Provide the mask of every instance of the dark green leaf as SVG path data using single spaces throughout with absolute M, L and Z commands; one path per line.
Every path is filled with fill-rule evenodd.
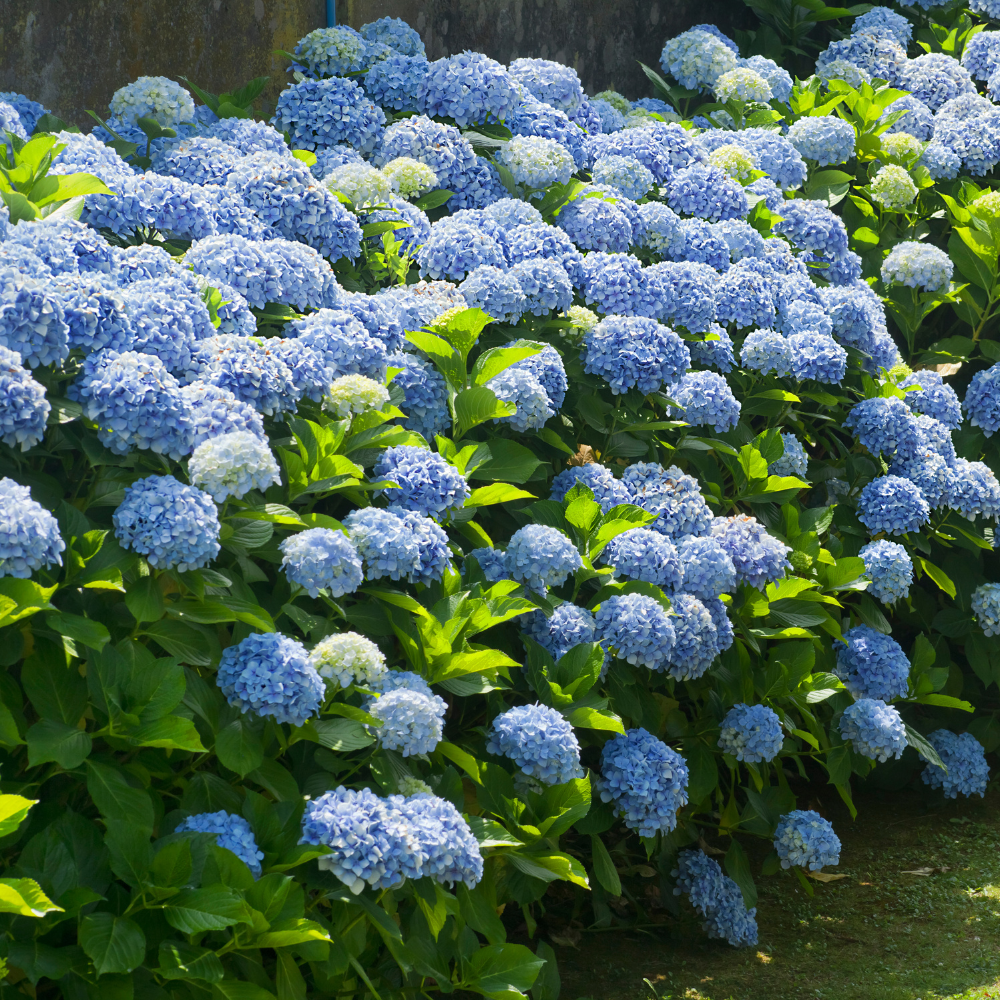
M 108 973 L 128 973 L 142 964 L 145 953 L 145 936 L 139 926 L 130 919 L 103 912 L 86 915 L 80 923 L 79 942 L 93 962 L 98 976 Z

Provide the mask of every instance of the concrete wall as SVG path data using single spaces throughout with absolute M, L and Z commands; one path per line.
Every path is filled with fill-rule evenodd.
M 186 76 L 215 93 L 259 75 L 270 74 L 274 80 L 263 98 L 272 105 L 285 80 L 285 60 L 273 54 L 274 49 L 290 50 L 302 35 L 325 24 L 325 0 L 0 0 L 0 90 L 18 91 L 38 100 L 61 116 L 89 131 L 88 107 L 104 115 L 114 90 L 140 75 Z M 337 0 L 337 21 L 356 26 L 385 15 L 401 17 L 420 31 L 431 59 L 469 49 L 480 50 L 505 63 L 519 56 L 547 57 L 575 66 L 590 93 L 613 86 L 632 98 L 652 93 L 636 59 L 655 67 L 665 38 L 702 21 L 712 21 L 726 31 L 753 25 L 752 15 L 740 0 Z

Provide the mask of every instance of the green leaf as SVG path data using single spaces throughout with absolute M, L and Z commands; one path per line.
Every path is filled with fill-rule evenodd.
M 216 738 L 216 751 L 219 760 L 224 766 L 237 773 L 242 777 L 258 768 L 263 760 L 264 749 L 259 735 L 243 716 L 234 720 L 219 732 Z
M 56 586 L 46 588 L 30 580 L 8 577 L 0 578 L 0 597 L 6 597 L 14 602 L 14 609 L 6 604 L 0 611 L 0 627 L 6 626 L 43 610 L 57 611 L 49 602 L 49 598 L 56 592 Z
M 490 460 L 481 465 L 469 474 L 468 479 L 481 479 L 511 483 L 524 483 L 528 481 L 542 462 L 530 449 L 512 440 L 498 438 L 490 441 L 489 446 L 491 456 Z
M 213 996 L 218 1000 L 275 1000 L 274 995 L 266 989 L 252 982 L 223 979 L 220 983 L 213 983 L 212 990 Z
M 536 499 L 535 495 L 506 483 L 498 483 L 491 485 L 474 489 L 464 503 L 464 507 L 476 507 L 493 505 L 520 499 Z
M 945 572 L 922 557 L 918 557 L 918 561 L 920 566 L 927 575 L 933 580 L 935 584 L 951 598 L 955 600 L 956 594 L 956 588 L 954 583 Z
M 523 945 L 506 944 L 490 945 L 475 951 L 466 964 L 467 972 L 462 987 L 496 1000 L 515 1000 L 519 994 L 523 995 L 534 983 L 545 962 Z
M 314 921 L 299 918 L 281 922 L 272 925 L 269 931 L 254 940 L 254 947 L 267 947 L 274 948 L 287 947 L 311 941 L 330 941 L 330 935 L 322 926 Z
M 575 727 L 615 732 L 624 734 L 625 730 L 621 718 L 610 710 L 583 706 L 575 709 L 568 716 L 568 721 Z
M 933 765 L 940 768 L 947 773 L 947 769 L 934 747 L 920 732 L 906 724 L 905 729 L 907 743 L 915 749 L 919 755 Z
M 751 872 L 749 861 L 741 844 L 734 837 L 724 859 L 724 864 L 727 873 L 739 887 L 743 896 L 745 906 L 749 909 L 757 906 L 757 892 Z
M 361 723 L 355 720 L 346 718 L 319 720 L 311 723 L 317 735 L 317 742 L 335 752 L 348 752 L 366 747 L 374 743 L 374 738 L 364 727 Z
M 932 693 L 914 699 L 917 703 L 961 710 L 970 713 L 974 711 L 973 705 L 966 701 L 950 696 Z
M 212 649 L 204 633 L 195 628 L 180 621 L 162 620 L 148 625 L 141 634 L 153 638 L 169 654 L 182 662 L 195 666 L 210 666 L 213 658 Z
M 461 438 L 471 429 L 489 420 L 513 415 L 517 409 L 515 404 L 499 400 L 492 390 L 484 386 L 478 386 L 458 392 L 454 401 L 457 426 L 456 437 Z
M 46 762 L 56 762 L 65 770 L 71 770 L 77 767 L 90 755 L 92 748 L 92 739 L 86 732 L 72 725 L 53 719 L 42 719 L 29 728 L 26 734 L 29 765 L 33 767 Z
M 171 926 L 188 935 L 210 930 L 221 930 L 250 919 L 246 904 L 236 892 L 222 888 L 184 890 L 169 899 L 163 908 L 164 915 Z
M 163 617 L 165 609 L 163 596 L 158 581 L 155 577 L 149 576 L 137 580 L 128 587 L 125 599 L 126 606 L 138 623 L 155 622 Z
M 621 896 L 621 881 L 611 857 L 605 845 L 598 835 L 593 834 L 591 840 L 593 870 L 599 884 L 613 896 L 617 897 Z
M 128 734 L 129 742 L 139 746 L 170 748 L 202 753 L 206 750 L 192 721 L 183 717 L 168 715 L 142 724 Z
M 151 832 L 154 824 L 153 806 L 149 796 L 145 791 L 129 785 L 120 769 L 97 762 L 88 760 L 86 764 L 88 773 L 87 788 L 94 803 L 105 820 L 117 820 Z
M 419 198 L 413 201 L 414 206 L 426 212 L 443 205 L 453 196 L 453 192 L 445 189 L 436 189 L 425 194 Z
M 214 952 L 185 942 L 169 940 L 159 943 L 159 969 L 155 970 L 163 979 L 195 979 L 215 983 L 223 980 L 224 970 L 221 961 Z
M 109 195 L 114 193 L 104 182 L 94 175 L 86 173 L 76 173 L 63 175 L 49 174 L 35 184 L 28 196 L 37 207 L 43 207 L 49 204 L 91 194 L 102 194 Z
M 30 810 L 39 801 L 25 798 L 19 795 L 7 794 L 0 794 L 0 837 L 5 837 L 17 830 Z
M 55 631 L 73 639 L 92 649 L 99 650 L 111 639 L 107 628 L 103 624 L 78 615 L 60 612 L 46 614 L 46 624 Z
M 53 903 L 45 894 L 34 880 L 26 878 L 19 879 L 0 879 L 0 913 L 9 913 L 38 918 L 50 912 L 63 912 L 62 908 Z
M 491 379 L 517 362 L 525 358 L 539 354 L 544 345 L 526 341 L 518 341 L 516 346 L 501 348 L 492 348 L 484 352 L 476 361 L 471 372 L 471 381 L 474 386 L 486 384 Z
M 84 917 L 80 922 L 79 943 L 93 963 L 98 976 L 110 973 L 129 973 L 143 963 L 146 941 L 144 933 L 136 923 L 127 918 L 100 911 Z

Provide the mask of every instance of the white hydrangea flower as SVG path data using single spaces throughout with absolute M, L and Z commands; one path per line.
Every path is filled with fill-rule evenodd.
M 832 80 L 842 80 L 854 89 L 859 89 L 863 83 L 870 82 L 870 74 L 863 68 L 845 59 L 840 58 L 817 67 L 817 76 L 827 84 Z
M 439 177 L 431 167 L 412 158 L 403 156 L 391 160 L 382 167 L 381 171 L 389 180 L 393 190 L 407 200 L 437 187 Z
M 407 797 L 419 794 L 433 794 L 432 788 L 425 782 L 410 775 L 405 775 L 398 781 L 399 794 Z
M 922 154 L 926 144 L 905 131 L 895 133 L 885 133 L 881 137 L 882 152 L 888 157 L 904 161 L 909 161 Z
M 905 167 L 894 164 L 887 164 L 879 170 L 870 186 L 871 197 L 885 208 L 900 210 L 912 204 L 918 193 L 917 188 Z
M 968 207 L 973 214 L 985 219 L 993 219 L 1000 218 L 1000 191 L 990 190 L 981 195 L 972 202 Z
M 715 149 L 709 155 L 709 163 L 725 172 L 729 176 L 738 181 L 748 180 L 754 171 L 759 169 L 758 162 L 753 153 L 735 144 L 726 144 Z
M 236 431 L 205 440 L 193 451 L 188 463 L 188 473 L 191 483 L 211 494 L 218 504 L 232 496 L 240 499 L 251 489 L 266 490 L 271 484 L 281 484 L 280 470 L 266 442 L 249 431 Z
M 731 100 L 765 102 L 771 100 L 772 94 L 770 85 L 766 79 L 754 70 L 744 66 L 734 69 L 722 74 L 716 82 L 714 87 L 715 93 L 719 100 L 725 102 Z
M 560 315 L 571 322 L 572 326 L 568 328 L 563 328 L 559 331 L 561 336 L 568 339 L 578 340 L 593 329 L 599 321 L 599 316 L 594 312 L 586 307 L 574 305 Z
M 359 374 L 348 374 L 334 380 L 324 402 L 327 409 L 342 418 L 361 413 L 368 409 L 380 409 L 389 399 L 389 393 L 385 386 L 374 380 Z
M 930 291 L 946 291 L 953 275 L 953 264 L 945 252 L 934 246 L 913 241 L 906 241 L 896 245 L 883 262 L 881 272 L 883 282 L 887 285 L 897 282 L 904 285 Z
M 333 169 L 324 177 L 323 182 L 330 191 L 342 193 L 351 200 L 355 207 L 368 207 L 387 204 L 394 193 L 390 178 L 377 169 L 366 163 L 349 163 Z
M 132 83 L 121 88 L 114 93 L 109 105 L 112 115 L 123 122 L 134 125 L 139 117 L 153 117 L 163 126 L 172 127 L 179 124 L 193 121 L 195 117 L 195 106 L 192 97 L 183 87 L 166 77 L 142 76 Z
M 327 683 L 335 683 L 343 689 L 355 684 L 368 687 L 379 677 L 386 673 L 385 656 L 374 642 L 355 632 L 332 634 L 319 642 L 309 654 L 309 663 Z
M 498 150 L 495 158 L 510 170 L 516 182 L 532 189 L 541 189 L 557 182 L 565 184 L 576 169 L 575 161 L 568 149 L 555 140 L 536 136 L 518 136 L 514 137 Z

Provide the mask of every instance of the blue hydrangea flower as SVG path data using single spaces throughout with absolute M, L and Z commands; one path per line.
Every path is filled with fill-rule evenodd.
M 292 371 L 278 355 L 267 346 L 253 338 L 224 334 L 201 341 L 193 355 L 193 367 L 200 381 L 230 390 L 240 399 L 251 404 L 260 412 L 268 415 L 294 409 L 302 393 L 296 386 Z
M 599 98 L 595 98 L 587 102 L 587 106 L 600 118 L 600 131 L 605 134 L 616 133 L 625 127 L 625 116 L 607 100 Z
M 712 525 L 712 534 L 731 558 L 739 581 L 763 591 L 766 584 L 781 579 L 791 567 L 787 559 L 789 547 L 769 534 L 754 517 L 747 515 L 737 515 L 726 518 L 716 518 Z
M 681 86 L 691 90 L 710 89 L 721 75 L 737 67 L 737 54 L 722 39 L 703 29 L 690 29 L 667 41 L 661 54 L 660 63 L 664 71 L 675 78 Z
M 580 746 L 569 722 L 556 710 L 539 704 L 514 707 L 493 719 L 486 746 L 487 752 L 509 758 L 527 775 L 549 785 L 561 784 L 584 776 L 584 771 L 580 764 Z
M 816 871 L 827 865 L 839 865 L 841 844 L 834 831 L 832 824 L 813 810 L 794 810 L 781 817 L 775 832 L 774 844 L 783 868 L 800 867 Z
M 732 592 L 736 587 L 736 570 L 731 558 L 716 538 L 709 536 L 704 537 L 688 536 L 678 542 L 678 555 L 683 574 L 683 583 L 676 588 L 703 600 L 714 598 L 720 594 Z
M 520 226 L 544 225 L 541 214 L 536 207 L 522 200 L 508 197 L 500 200 L 486 207 L 483 211 L 505 230 L 512 230 Z
M 322 180 L 329 173 L 339 167 L 349 164 L 357 164 L 366 162 L 361 154 L 348 145 L 340 144 L 315 151 L 316 161 L 310 165 L 310 172 L 318 179 Z
M 848 241 L 846 229 L 841 219 L 829 210 L 825 203 L 806 199 L 796 199 L 784 204 L 780 210 L 781 220 L 775 226 L 775 230 L 788 238 L 795 246 L 813 253 L 824 259 L 837 258 L 848 251 Z M 799 121 L 822 121 L 827 119 L 813 118 Z
M 135 334 L 123 294 L 117 288 L 108 287 L 97 274 L 61 275 L 58 284 L 65 321 L 69 329 L 68 338 L 70 346 L 81 349 L 85 355 L 106 347 L 119 351 L 132 349 Z
M 921 448 L 934 454 L 941 456 L 949 466 L 955 464 L 956 454 L 951 432 L 945 424 L 934 418 L 926 415 L 918 414 L 916 418 L 920 436 Z
M 771 708 L 760 704 L 750 705 L 740 703 L 732 707 L 723 719 L 718 744 L 721 749 L 741 761 L 756 763 L 773 760 L 782 750 L 783 734 L 779 717 Z
M 447 705 L 440 697 L 404 687 L 400 687 L 386 692 L 369 702 L 367 711 L 383 724 L 375 731 L 379 743 L 384 749 L 397 750 L 403 757 L 431 753 L 443 738 L 443 720 Z
M 736 399 L 724 377 L 716 373 L 705 371 L 688 372 L 675 384 L 666 390 L 677 405 L 671 407 L 672 415 L 693 425 L 705 425 L 713 427 L 717 433 L 734 428 L 739 421 L 741 405 Z
M 972 595 L 971 604 L 972 610 L 980 627 L 986 636 L 1000 635 L 1000 584 L 994 583 L 988 583 L 978 586 Z
M 691 356 L 691 366 L 713 366 L 726 374 L 736 366 L 733 350 L 733 342 L 728 332 L 718 325 L 714 325 L 709 329 L 706 340 L 697 342 L 687 342 Z
M 723 873 L 718 863 L 700 850 L 690 849 L 679 852 L 677 859 L 677 868 L 670 873 L 678 879 L 673 894 L 687 893 L 694 908 L 705 918 L 703 927 L 710 938 L 726 940 L 732 947 L 748 947 L 757 945 L 756 908 L 746 909 L 741 891 L 735 882 Z
M 568 385 L 565 369 L 562 358 L 556 349 L 546 344 L 539 353 L 522 359 L 510 367 L 516 370 L 525 371 L 533 375 L 542 385 L 553 410 L 558 410 L 563 404 Z M 509 348 L 514 347 L 517 342 L 511 342 L 503 346 Z
M 854 155 L 855 145 L 855 132 L 853 126 L 848 122 L 833 115 L 817 117 L 803 117 L 790 126 L 786 136 L 804 158 L 815 161 L 820 166 L 844 163 Z
M 981 427 L 986 437 L 991 437 L 1000 427 L 1000 362 L 986 370 L 977 372 L 972 378 L 962 404 L 971 425 Z
M 840 733 L 845 741 L 850 741 L 855 752 L 882 763 L 890 757 L 900 758 L 907 745 L 905 727 L 898 711 L 880 699 L 862 698 L 843 711 L 839 725 Z
M 578 196 L 562 208 L 556 220 L 559 227 L 563 229 L 580 250 L 607 251 L 613 253 L 625 253 L 633 241 L 633 230 L 628 218 L 617 205 L 601 197 Z
M 695 216 L 712 221 L 744 218 L 748 211 L 748 202 L 741 186 L 717 167 L 696 164 L 676 172 L 667 187 L 667 200 L 669 207 L 679 214 Z
M 659 602 L 645 595 L 634 594 L 614 595 L 602 603 L 596 614 L 597 633 L 603 644 L 618 657 L 636 665 L 645 666 L 654 671 L 663 671 L 668 669 L 676 638 L 673 622 Z
M 580 554 L 567 536 L 555 528 L 539 524 L 531 524 L 517 530 L 512 536 L 507 546 L 506 562 L 511 578 L 522 584 L 528 589 L 545 595 L 548 587 L 558 587 L 582 566 Z
M 335 684 L 341 688 L 347 688 L 353 685 L 372 686 L 386 673 L 385 656 L 374 642 L 353 631 L 329 635 L 318 643 L 309 654 L 309 662 L 325 682 Z
M 676 247 L 681 233 L 680 226 L 681 219 L 669 208 L 661 202 L 651 201 L 638 206 L 643 226 L 643 234 L 641 245 L 661 255 L 667 255 L 671 253 L 672 248 Z
M 963 49 L 961 59 L 962 66 L 969 72 L 972 78 L 986 81 L 992 76 L 1000 62 L 1000 35 L 995 31 L 981 31 L 971 36 L 967 41 Z M 3 94 L 0 94 L 0 100 L 6 100 Z
M 680 222 L 674 242 L 670 249 L 671 256 L 678 261 L 689 261 L 707 265 L 716 271 L 726 271 L 730 263 L 730 252 L 728 244 L 722 235 L 716 231 L 713 225 L 701 219 L 685 219 Z
M 541 259 L 516 263 L 511 269 L 510 274 L 518 283 L 524 296 L 525 306 L 524 311 L 536 316 L 546 316 L 553 310 L 565 310 L 573 303 L 573 287 L 569 277 L 562 265 L 556 260 Z
M 596 160 L 592 169 L 592 176 L 595 183 L 605 184 L 618 190 L 627 198 L 637 200 L 645 196 L 655 184 L 652 172 L 635 158 L 615 155 L 603 155 Z
M 388 353 L 383 341 L 372 336 L 362 323 L 350 311 L 322 309 L 303 318 L 286 324 L 285 332 L 306 346 L 313 348 L 322 356 L 331 380 L 341 374 L 360 374 L 380 382 L 384 379 L 388 362 Z
M 588 165 L 591 159 L 584 130 L 571 120 L 567 112 L 537 100 L 529 93 L 524 93 L 521 102 L 505 123 L 515 136 L 536 136 L 556 141 L 572 155 L 576 169 L 582 169 Z
M 886 31 L 890 33 L 902 47 L 906 47 L 909 43 L 912 36 L 912 25 L 906 18 L 887 7 L 881 6 L 874 6 L 867 12 L 856 18 L 852 26 L 852 35 L 866 30 L 870 32 Z
M 589 304 L 596 303 L 599 311 L 610 314 L 629 315 L 642 315 L 648 312 L 648 301 L 643 281 L 643 269 L 640 261 L 629 254 L 594 252 L 586 256 L 583 263 L 584 299 Z
M 585 371 L 604 377 L 615 396 L 635 387 L 645 394 L 652 392 L 673 381 L 690 367 L 690 353 L 686 345 L 674 331 L 651 319 L 638 317 L 608 316 L 585 335 Z
M 404 394 L 403 409 L 407 415 L 404 426 L 421 434 L 430 441 L 435 435 L 444 431 L 451 421 L 447 405 L 447 393 L 444 379 L 433 365 L 411 354 L 390 354 L 387 367 L 402 369 L 394 377 L 393 384 L 401 387 Z
M 739 64 L 753 70 L 766 80 L 770 88 L 773 98 L 782 102 L 787 102 L 791 94 L 792 88 L 792 79 L 789 73 L 772 60 L 760 55 L 755 55 L 745 59 L 741 59 Z
M 565 184 L 576 169 L 575 161 L 570 151 L 556 140 L 537 136 L 514 135 L 497 153 L 496 159 L 510 170 L 516 183 L 532 190 L 542 189 L 556 183 Z
M 424 44 L 417 31 L 400 18 L 395 18 L 386 16 L 362 25 L 359 31 L 362 37 L 371 42 L 377 42 L 385 44 L 397 52 L 407 55 L 423 55 L 425 51 Z
M 971 733 L 955 734 L 947 730 L 941 729 L 928 734 L 927 739 L 934 747 L 948 772 L 932 764 L 926 766 L 921 775 L 923 782 L 933 788 L 940 788 L 946 797 L 954 799 L 960 794 L 971 797 L 974 793 L 984 797 L 989 779 L 989 770 L 983 747 Z
M 174 176 L 193 184 L 225 184 L 228 173 L 242 160 L 242 153 L 220 139 L 203 136 L 194 136 L 170 141 L 155 151 L 152 157 L 154 169 L 158 172 Z
M 299 40 L 293 53 L 297 60 L 293 68 L 306 71 L 308 76 L 316 78 L 343 76 L 362 70 L 368 63 L 368 46 L 365 40 L 356 30 L 345 25 L 335 25 L 330 27 L 315 29 Z
M 887 475 L 873 480 L 864 487 L 859 495 L 857 509 L 859 519 L 873 535 L 883 531 L 892 535 L 898 535 L 917 530 L 929 521 L 930 508 L 920 489 L 908 479 L 893 475 Z
M 522 433 L 527 430 L 541 428 L 554 413 L 551 402 L 543 384 L 532 372 L 512 366 L 501 372 L 486 383 L 486 387 L 494 393 L 498 399 L 515 405 L 515 412 L 507 417 L 495 418 L 495 422 L 507 423 L 517 431 Z
M 631 502 L 630 492 L 623 480 L 616 479 L 610 469 L 598 463 L 588 463 L 582 466 L 574 466 L 564 470 L 554 477 L 551 487 L 550 499 L 561 503 L 569 491 L 578 483 L 582 483 L 593 492 L 595 501 L 600 504 L 603 513 L 607 513 L 614 506 Z
M 991 469 L 983 462 L 971 462 L 958 458 L 948 472 L 948 488 L 947 505 L 972 521 L 981 514 L 987 519 L 1000 517 L 1000 483 Z
M 362 563 L 357 551 L 343 532 L 324 528 L 312 528 L 286 538 L 279 547 L 283 555 L 282 568 L 289 582 L 302 587 L 315 599 L 324 588 L 334 599 L 355 591 L 363 584 Z
M 323 681 L 308 660 L 305 648 L 298 642 L 279 633 L 253 634 L 222 652 L 216 682 L 229 703 L 243 712 L 249 711 L 261 716 L 271 716 L 278 722 L 299 726 L 318 713 L 324 693 Z
M 421 875 L 430 877 L 440 883 L 449 885 L 462 881 L 470 890 L 482 879 L 484 867 L 479 845 L 468 824 L 452 803 L 426 792 L 419 792 L 400 802 L 398 796 L 390 796 L 390 802 L 397 805 L 402 815 L 416 833 L 421 853 L 425 855 Z
M 881 121 L 894 112 L 903 111 L 907 112 L 891 125 L 884 134 L 907 133 L 924 142 L 930 140 L 933 134 L 935 125 L 933 112 L 922 100 L 910 94 L 898 98 L 887 106 L 880 119 Z
M 584 100 L 583 88 L 578 74 L 572 67 L 551 60 L 531 58 L 519 58 L 512 61 L 508 68 L 509 77 L 516 83 L 528 89 L 539 101 L 544 102 L 564 111 L 574 111 Z
M 495 583 L 501 580 L 509 580 L 510 576 L 507 570 L 505 558 L 505 553 L 501 550 L 490 547 L 480 547 L 467 552 L 463 566 L 463 573 L 468 573 L 470 568 L 466 565 L 468 558 L 474 558 L 488 583 Z
M 358 293 L 343 292 L 339 294 L 337 308 L 350 314 L 359 321 L 370 336 L 384 345 L 386 351 L 395 352 L 402 350 L 405 343 L 403 325 L 397 303 L 388 296 L 377 296 Z M 376 370 L 380 373 L 383 367 L 380 357 L 371 356 L 360 360 L 360 364 L 367 366 L 372 376 Z M 328 348 L 325 353 L 331 353 Z
M 406 875 L 417 877 L 427 856 L 420 846 L 418 830 L 395 809 L 368 789 L 354 790 L 340 787 L 306 803 L 302 824 L 302 835 L 298 843 L 329 847 L 331 852 L 318 860 L 319 868 L 333 872 L 354 894 L 359 894 L 367 884 L 377 888 L 387 888 L 400 884 Z
M 824 79 L 833 76 L 834 66 L 846 63 L 857 68 L 865 82 L 873 78 L 887 80 L 891 86 L 899 86 L 899 78 L 907 62 L 905 43 L 901 45 L 892 31 L 883 26 L 864 29 L 854 29 L 850 38 L 832 42 L 817 60 L 817 75 Z
M 418 511 L 433 518 L 452 508 L 460 508 L 471 493 L 464 476 L 441 456 L 427 449 L 413 446 L 403 445 L 388 448 L 383 452 L 374 466 L 373 478 L 394 481 L 398 486 L 377 491 L 377 495 L 384 494 L 393 508 Z
M 672 599 L 672 610 L 675 616 L 671 620 L 674 627 L 675 640 L 669 655 L 669 666 L 667 670 L 670 676 L 678 680 L 696 679 L 704 674 L 721 651 L 713 618 L 704 604 L 695 596 L 685 593 L 678 593 Z
M 962 95 L 975 93 L 975 86 L 967 70 L 953 57 L 941 52 L 924 54 L 905 62 L 901 68 L 897 82 L 899 87 L 924 103 L 933 113 L 949 100 Z
M 470 308 L 480 308 L 499 322 L 516 324 L 527 308 L 527 300 L 519 282 L 516 277 L 493 265 L 482 265 L 470 271 L 460 286 L 463 295 Z
M 533 262 L 540 258 L 556 261 L 563 267 L 575 287 L 583 284 L 583 257 L 566 232 L 554 226 L 539 222 L 513 224 L 505 233 L 507 254 L 511 266 L 524 262 Z M 504 217 L 513 218 L 510 212 Z
M 242 429 L 224 432 L 212 437 L 203 437 L 194 449 L 188 463 L 188 473 L 192 484 L 204 489 L 219 504 L 231 496 L 241 498 L 252 489 L 265 490 L 273 484 L 281 482 L 279 467 L 263 435 L 255 428 L 251 430 Z M 205 434 L 204 423 L 199 421 L 198 433 Z M 187 399 L 186 390 L 181 392 Z
M 4 280 L 0 288 L 0 345 L 19 354 L 24 364 L 32 368 L 62 363 L 69 354 L 69 330 L 60 298 L 56 288 L 26 276 L 15 275 L 0 268 Z
M 440 578 L 449 564 L 449 552 L 446 534 L 433 521 L 417 512 L 380 510 L 375 508 L 364 508 L 350 512 L 344 520 L 350 538 L 364 561 L 367 579 L 372 580 L 387 576 L 394 580 L 406 578 L 413 582 L 428 583 Z
M 764 255 L 765 245 L 763 236 L 747 223 L 741 220 L 727 220 L 713 225 L 713 232 L 724 240 L 728 247 L 731 259 L 735 263 L 745 260 L 749 262 Z M 763 274 L 770 274 L 760 266 L 765 262 L 760 262 L 757 266 Z
M 902 545 L 884 540 L 867 543 L 858 553 L 864 561 L 866 574 L 871 581 L 868 591 L 885 604 L 894 604 L 897 600 L 908 597 L 913 580 L 913 566 L 911 558 Z
M 56 274 L 83 272 L 96 272 L 111 273 L 114 248 L 90 227 L 74 219 L 57 218 L 45 220 L 44 224 L 38 223 L 15 226 L 5 242 L 5 250 L 15 246 L 23 246 L 33 251 Z
M 443 226 L 438 225 L 432 226 L 430 236 L 415 256 L 422 276 L 429 276 L 436 279 L 445 278 L 456 281 L 462 280 L 467 273 L 482 265 L 491 265 L 506 269 L 506 260 L 501 245 L 483 230 L 466 223 L 453 222 Z
M 843 426 L 853 431 L 857 440 L 875 456 L 882 454 L 888 459 L 894 455 L 905 461 L 914 457 L 920 442 L 919 428 L 913 415 L 903 400 L 895 397 L 874 397 L 855 404 L 844 419 Z
M 215 332 L 203 301 L 170 279 L 159 279 L 159 282 L 139 282 L 127 288 L 124 293 L 125 306 L 133 332 L 131 350 L 158 357 L 173 374 L 181 375 L 192 368 L 192 359 L 198 348 L 199 341 Z
M 627 828 L 634 830 L 644 837 L 655 837 L 657 833 L 670 833 L 676 828 L 678 811 L 688 802 L 687 790 L 689 774 L 684 758 L 644 729 L 634 729 L 605 742 L 601 756 L 601 776 L 596 783 L 603 802 L 613 802 L 618 815 L 622 816 Z
M 844 643 L 838 643 L 836 672 L 850 692 L 857 698 L 875 698 L 890 701 L 906 695 L 910 663 L 899 644 L 891 638 L 866 625 L 859 625 L 844 633 Z
M 400 112 L 414 112 L 418 110 L 416 94 L 427 74 L 430 64 L 424 55 L 408 55 L 397 52 L 372 64 L 364 78 L 364 91 L 378 106 Z
M 115 151 L 93 136 L 62 131 L 56 134 L 60 145 L 65 144 L 65 148 L 55 156 L 49 174 L 90 173 L 100 178 L 114 191 L 122 181 L 132 176 L 132 170 L 124 160 Z
M 715 324 L 717 310 L 716 295 L 719 277 L 712 268 L 704 264 L 693 262 L 659 262 L 644 269 L 642 277 L 658 289 L 659 319 L 683 327 L 691 333 L 705 333 Z
M 97 424 L 99 441 L 117 454 L 127 454 L 132 448 L 149 449 L 177 460 L 189 453 L 193 446 L 193 421 L 179 384 L 158 358 L 134 352 L 118 352 L 107 349 L 93 353 L 86 358 L 79 379 L 70 388 L 69 395 L 81 403 L 85 416 Z
M 773 213 L 777 214 L 784 201 L 784 196 L 781 190 L 770 177 L 760 177 L 744 188 L 748 194 L 757 196 L 757 200 L 763 200 L 764 205 Z
M 176 568 L 181 572 L 201 568 L 213 561 L 220 551 L 219 536 L 221 529 L 216 508 L 209 495 L 168 475 L 148 477 L 137 481 L 125 489 L 124 498 L 112 517 L 116 537 L 123 546 L 144 556 L 153 567 Z
M 551 616 L 547 617 L 541 610 L 532 612 L 520 619 L 525 635 L 539 644 L 557 661 L 571 649 L 582 643 L 593 642 L 597 640 L 595 616 L 586 609 L 570 603 L 564 603 L 557 606 Z
M 262 874 L 261 862 L 264 858 L 264 853 L 259 850 L 252 829 L 246 819 L 238 815 L 224 811 L 211 813 L 203 813 L 187 817 L 175 828 L 175 833 L 190 831 L 216 835 L 216 845 L 230 851 L 246 864 L 256 879 Z
M 788 337 L 787 341 L 791 357 L 792 375 L 799 381 L 810 379 L 829 384 L 838 384 L 843 380 L 847 362 L 847 352 L 831 336 L 817 333 L 799 333 Z
M 420 111 L 432 117 L 453 119 L 459 127 L 490 121 L 503 121 L 519 102 L 516 88 L 502 65 L 484 54 L 467 51 L 431 63 L 417 90 L 417 103 Z
M 386 119 L 382 110 L 365 97 L 364 91 L 354 80 L 338 77 L 320 80 L 306 79 L 285 89 L 279 96 L 272 123 L 280 131 L 289 133 L 296 147 L 312 150 L 345 143 L 364 153 L 372 153 L 382 134 Z
M 0 440 L 10 447 L 26 451 L 42 441 L 51 407 L 45 396 L 45 390 L 21 364 L 20 354 L 0 346 Z
M 615 573 L 628 579 L 644 581 L 658 585 L 668 591 L 673 591 L 681 588 L 685 573 L 685 567 L 674 544 L 662 534 L 646 528 L 633 528 L 615 537 L 607 544 L 602 555 L 604 562 L 613 567 Z
M 784 447 L 784 451 L 781 457 L 769 465 L 769 475 L 794 477 L 805 480 L 807 476 L 808 463 L 809 457 L 802 443 L 794 434 L 782 432 L 781 437 Z
M 676 465 L 665 468 L 660 464 L 639 462 L 628 467 L 621 480 L 630 493 L 630 501 L 648 511 L 659 514 L 658 518 L 650 527 L 669 538 L 676 543 L 687 535 L 704 535 L 710 532 L 713 522 L 713 514 L 701 494 L 698 482 L 694 477 L 684 475 Z
M 153 117 L 163 126 L 170 127 L 195 120 L 195 107 L 191 95 L 177 83 L 164 77 L 140 76 L 137 80 L 115 91 L 109 104 L 112 115 L 123 122 L 135 125 L 139 117 Z
M 49 112 L 43 105 L 21 94 L 14 92 L 0 92 L 0 101 L 12 107 L 16 113 L 26 134 L 30 136 L 34 131 L 37 121 Z
M 10 576 L 27 580 L 36 570 L 62 564 L 61 553 L 66 549 L 55 516 L 31 498 L 29 488 L 5 477 L 0 482 L 0 577 Z

